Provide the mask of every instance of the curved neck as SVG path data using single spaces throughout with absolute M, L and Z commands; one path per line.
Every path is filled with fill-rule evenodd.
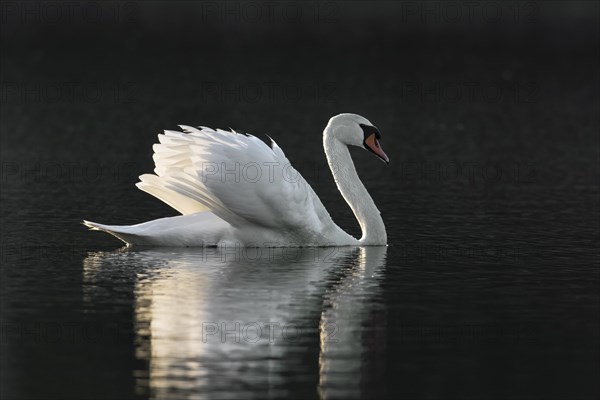
M 341 142 L 330 133 L 330 126 L 326 126 L 324 133 L 324 147 L 327 160 L 338 188 L 345 200 L 352 210 L 361 227 L 362 233 L 360 244 L 367 245 L 383 245 L 387 244 L 387 236 L 384 224 L 379 211 L 364 185 L 362 183 L 357 173 L 347 146 Z

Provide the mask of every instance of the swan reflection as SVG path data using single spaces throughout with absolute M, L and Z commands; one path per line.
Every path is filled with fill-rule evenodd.
M 84 261 L 84 300 L 90 304 L 110 302 L 109 293 L 96 289 L 108 283 L 132 282 L 135 299 L 134 321 L 136 357 L 146 363 L 147 369 L 135 372 L 139 393 L 158 398 L 174 397 L 243 396 L 248 388 L 267 397 L 278 397 L 292 394 L 303 397 L 319 395 L 324 398 L 360 396 L 362 387 L 376 378 L 381 366 L 373 364 L 373 358 L 365 355 L 385 350 L 385 319 L 377 311 L 381 277 L 385 263 L 386 247 L 346 247 L 342 248 L 216 249 L 157 249 L 138 251 L 124 249 L 116 252 L 90 254 Z

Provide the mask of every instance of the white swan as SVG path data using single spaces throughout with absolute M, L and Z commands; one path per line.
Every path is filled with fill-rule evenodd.
M 154 145 L 155 174 L 141 175 L 138 188 L 156 197 L 184 215 L 160 219 L 130 226 L 114 226 L 82 221 L 89 228 L 110 233 L 129 245 L 275 247 L 377 245 L 387 245 L 387 234 L 379 211 L 358 176 L 348 149 L 349 145 L 364 147 L 389 164 L 389 160 L 379 144 L 380 132 L 365 118 L 355 114 L 345 113 L 332 117 L 324 130 L 323 141 L 326 156 L 338 188 L 360 224 L 363 236 L 357 240 L 336 225 L 312 188 L 292 166 L 280 147 L 271 139 L 271 147 L 254 136 L 204 127 L 196 128 L 180 125 L 184 132 L 168 131 L 158 135 L 160 143 Z

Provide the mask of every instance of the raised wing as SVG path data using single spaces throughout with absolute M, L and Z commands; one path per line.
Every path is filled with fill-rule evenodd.
M 160 143 L 154 145 L 155 175 L 149 174 L 140 176 L 139 188 L 165 202 L 183 214 L 188 214 L 209 210 L 233 226 L 241 226 L 250 224 L 273 228 L 304 229 L 317 230 L 334 223 L 310 186 L 292 166 L 280 147 L 273 141 L 270 147 L 255 136 L 202 127 L 196 128 L 180 125 L 184 132 L 168 131 L 158 135 Z

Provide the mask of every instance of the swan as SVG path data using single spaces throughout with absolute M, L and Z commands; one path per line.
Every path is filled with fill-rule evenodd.
M 338 189 L 358 220 L 362 233 L 361 239 L 357 239 L 335 224 L 314 190 L 292 166 L 282 150 L 271 137 L 270 146 L 254 136 L 204 127 L 179 126 L 183 132 L 167 130 L 158 135 L 159 143 L 154 145 L 155 174 L 141 174 L 137 187 L 161 200 L 183 214 L 129 226 L 105 225 L 84 220 L 83 224 L 93 230 L 104 231 L 117 237 L 129 246 L 244 247 L 374 246 L 387 244 L 387 234 L 383 220 L 373 200 L 357 174 L 348 146 L 358 146 L 371 152 L 384 162 L 390 163 L 380 144 L 381 134 L 369 120 L 357 114 L 344 113 L 331 117 L 323 133 L 323 144 L 327 160 Z

